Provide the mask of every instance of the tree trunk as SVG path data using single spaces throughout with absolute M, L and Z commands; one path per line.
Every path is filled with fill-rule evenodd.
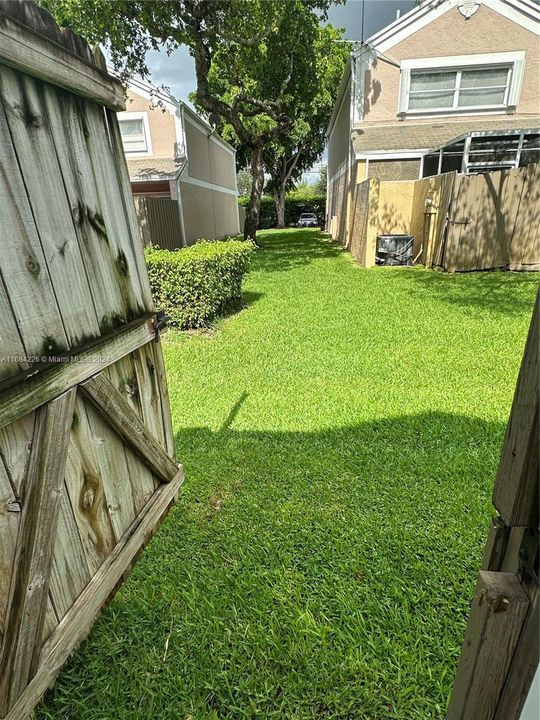
M 285 191 L 283 186 L 277 189 L 274 193 L 277 218 L 277 228 L 281 229 L 285 227 Z
M 252 148 L 251 155 L 251 172 L 253 180 L 251 189 L 250 200 L 246 210 L 246 215 L 244 229 L 244 239 L 251 239 L 256 242 L 256 234 L 259 222 L 261 198 L 263 190 L 264 182 L 263 150 L 261 146 Z

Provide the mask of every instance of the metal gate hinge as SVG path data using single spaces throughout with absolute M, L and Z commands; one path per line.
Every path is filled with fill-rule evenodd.
M 167 323 L 170 319 L 170 316 L 166 314 L 164 310 L 160 310 L 156 312 L 153 321 L 153 325 L 155 332 L 155 342 L 158 342 L 159 338 L 161 332 L 166 331 L 167 327 Z

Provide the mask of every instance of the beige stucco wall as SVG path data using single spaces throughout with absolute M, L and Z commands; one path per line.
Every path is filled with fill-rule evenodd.
M 201 239 L 214 239 L 235 235 L 240 232 L 238 214 L 237 196 L 231 194 L 213 190 L 189 183 L 180 179 L 180 189 L 182 210 L 183 214 L 186 244 L 190 245 Z
M 188 160 L 187 172 L 189 176 L 195 178 L 211 183 L 212 177 L 210 169 L 209 142 L 206 132 L 185 118 L 184 124 L 185 128 L 186 144 Z
M 516 51 L 525 50 L 525 70 L 517 114 L 539 113 L 540 105 L 540 41 L 534 34 L 484 5 L 480 6 L 470 19 L 466 20 L 455 7 L 389 50 L 384 54 L 396 62 L 407 59 Z M 364 123 L 397 121 L 400 69 L 380 58 L 374 61 L 372 69 L 366 72 L 365 110 Z M 422 120 L 417 116 L 403 122 L 432 122 L 432 120 Z
M 210 168 L 213 183 L 236 191 L 236 165 L 234 156 L 226 147 L 225 148 L 210 138 L 209 145 Z
M 420 159 L 399 159 L 397 160 L 370 160 L 368 167 L 368 177 L 377 177 L 382 180 L 413 180 L 418 179 L 420 170 Z
M 152 144 L 152 155 L 156 157 L 171 158 L 175 157 L 175 146 L 176 138 L 174 117 L 169 112 L 158 107 L 153 107 L 150 101 L 129 89 L 126 104 L 126 112 L 147 112 Z

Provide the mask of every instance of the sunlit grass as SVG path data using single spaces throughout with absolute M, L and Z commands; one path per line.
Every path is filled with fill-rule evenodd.
M 246 284 L 246 309 L 220 322 L 212 333 L 166 335 L 165 351 L 178 452 L 187 476 L 181 499 L 86 642 L 67 666 L 37 716 L 59 720 L 149 720 L 265 718 L 331 718 L 367 720 L 443 718 L 490 514 L 490 494 L 534 298 L 537 278 L 526 274 L 489 273 L 448 276 L 417 268 L 358 268 L 348 255 L 314 230 L 263 233 L 254 269 Z

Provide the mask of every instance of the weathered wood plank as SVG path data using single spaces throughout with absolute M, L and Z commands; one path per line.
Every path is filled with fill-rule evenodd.
M 5 426 L 61 394 L 65 390 L 84 381 L 104 368 L 153 339 L 155 335 L 153 319 L 146 316 L 125 326 L 112 335 L 99 339 L 76 351 L 64 356 L 62 361 L 26 375 L 16 384 L 3 391 L 0 396 L 0 428 Z
M 65 190 L 62 170 L 59 165 L 49 126 L 48 116 L 42 92 L 37 80 L 20 74 L 7 67 L 0 67 L 0 89 L 15 153 L 19 164 L 49 273 L 70 347 L 74 347 L 100 335 L 100 329 L 78 242 L 70 206 Z
M 113 78 L 60 45 L 51 43 L 50 40 L 27 26 L 22 25 L 11 17 L 6 4 L 0 7 L 0 60 L 5 64 L 53 84 L 58 85 L 84 97 L 91 99 L 117 111 L 125 109 L 125 104 L 123 88 L 118 80 Z M 51 20 L 51 26 L 55 23 Z
M 19 506 L 15 502 L 15 495 L 3 462 L 0 461 L 0 652 L 1 650 L 5 620 L 5 616 L 8 603 L 10 583 L 13 571 L 17 537 L 20 518 Z
M 131 354 L 126 356 L 113 365 L 109 366 L 104 372 L 112 383 L 116 387 L 127 403 L 138 416 L 143 420 L 143 409 L 141 403 L 140 390 L 135 369 L 134 357 L 145 347 L 154 345 L 156 343 L 150 343 Z M 134 502 L 138 514 L 142 510 L 159 485 L 159 481 L 147 467 L 143 465 L 133 453 L 124 447 L 130 477 Z
M 58 524 L 52 562 L 49 593 L 55 610 L 59 620 L 63 618 L 89 581 L 91 577 L 86 554 L 84 550 L 66 485 L 64 486 L 60 501 Z
M 149 311 L 154 311 L 154 306 L 144 254 L 140 250 L 142 242 L 141 231 L 136 212 L 123 145 L 116 113 L 109 110 L 105 113 L 110 136 L 110 146 L 114 159 L 114 163 L 124 211 L 131 237 L 135 263 L 137 267 L 141 288 L 142 298 L 145 308 Z
M 8 298 L 2 277 L 2 272 L 0 267 L 0 316 L 2 319 L 0 326 L 0 382 L 27 369 L 30 365 L 26 358 L 26 352 Z M 0 215 L 2 210 L 0 206 Z
M 119 540 L 136 517 L 136 512 L 126 457 L 126 451 L 121 439 L 90 404 L 85 403 L 90 433 L 90 441 L 93 445 L 94 454 L 98 463 L 98 471 L 100 475 L 106 502 L 106 508 L 114 534 L 115 542 Z
M 13 146 L 5 114 L 3 102 L 0 97 L 0 238 L 0 265 L 3 282 L 27 356 L 48 354 L 50 345 L 56 349 L 67 349 L 68 343 L 40 242 Z M 17 342 L 13 336 L 7 346 Z
M 510 534 L 510 528 L 505 525 L 501 517 L 494 517 L 492 521 L 486 545 L 481 570 L 495 571 L 501 571 L 507 547 Z
M 54 679 L 71 652 L 88 634 L 92 626 L 96 615 L 110 596 L 120 578 L 129 567 L 139 551 L 150 538 L 165 514 L 183 481 L 183 471 L 181 467 L 171 482 L 161 485 L 143 511 L 136 519 L 76 601 L 71 609 L 58 626 L 56 630 L 43 647 L 41 667 L 17 703 L 11 709 L 6 720 L 18 720 L 32 709 Z
M 176 474 L 177 466 L 169 457 L 153 435 L 133 411 L 121 395 L 112 384 L 102 373 L 79 385 L 81 390 L 85 396 L 98 410 L 123 440 L 139 454 L 141 458 L 163 481 L 168 482 Z
M 176 458 L 176 446 L 174 438 L 167 379 L 164 361 L 163 357 L 161 340 L 158 335 L 157 342 L 153 343 L 154 363 L 158 381 L 164 432 L 165 447 L 168 454 L 174 461 Z
M 126 214 L 122 190 L 119 186 L 115 162 L 109 138 L 109 130 L 103 108 L 91 102 L 86 101 L 79 104 L 85 129 L 85 140 L 93 172 L 103 218 L 103 224 L 111 251 L 115 260 L 117 271 L 117 280 L 128 309 L 130 319 L 139 316 L 153 306 L 147 299 L 147 291 L 141 284 L 138 266 L 140 262 L 140 241 L 138 237 L 132 237 Z
M 107 500 L 98 460 L 96 456 L 94 443 L 86 412 L 86 405 L 80 395 L 76 400 L 66 466 L 65 482 L 76 525 L 81 539 L 81 543 L 91 576 L 95 574 L 114 547 L 115 539 L 107 509 Z
M 21 516 L 14 567 L 15 571 L 11 582 L 2 651 L 2 675 L 0 679 L 0 708 L 5 713 L 21 694 L 35 671 L 39 660 L 47 603 L 51 563 L 58 515 L 59 497 L 62 491 L 69 435 L 76 391 L 71 389 L 63 395 L 42 407 L 37 416 Z
M 493 502 L 507 526 L 533 526 L 538 524 L 538 495 L 539 459 L 539 368 L 538 357 L 540 310 L 540 291 L 537 295 L 523 359 L 518 378 L 510 416 L 505 435 L 502 453 L 493 494 Z
M 540 593 L 537 586 L 531 590 L 531 604 L 508 671 L 493 720 L 519 720 L 530 687 L 537 667 L 540 649 L 539 645 L 540 631 L 539 623 L 540 613 Z
M 447 720 L 492 720 L 511 660 L 529 608 L 529 597 L 514 574 L 506 573 L 481 571 L 479 577 L 447 714 Z
M 27 474 L 35 422 L 35 411 L 25 415 L 8 425 L 0 429 L 0 455 L 3 461 L 15 494 L 16 498 L 20 499 L 24 492 L 24 484 Z
M 87 132 L 83 104 L 80 99 L 57 88 L 46 86 L 43 92 L 55 148 L 63 174 L 63 179 L 69 200 L 75 228 L 101 329 L 102 335 L 125 322 L 130 314 L 129 299 L 123 296 L 114 249 L 109 244 L 95 178 L 85 136 Z

